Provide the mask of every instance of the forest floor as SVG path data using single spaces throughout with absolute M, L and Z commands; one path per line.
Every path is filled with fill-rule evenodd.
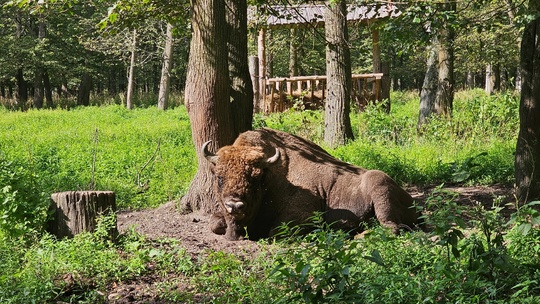
M 118 226 L 120 233 L 133 229 L 137 232 L 144 235 L 150 239 L 167 238 L 177 239 L 195 261 L 199 255 L 209 251 L 219 251 L 246 256 L 256 255 L 259 249 L 257 243 L 248 240 L 236 241 L 225 240 L 223 236 L 214 234 L 208 229 L 209 216 L 201 213 L 182 214 L 176 211 L 174 202 L 168 202 L 157 208 L 137 211 L 121 211 L 118 215 Z M 138 277 L 135 281 L 115 284 L 109 288 L 107 298 L 110 303 L 168 303 L 159 299 L 156 294 L 156 284 L 173 278 L 158 276 L 149 271 L 149 275 Z M 463 206 L 471 208 L 480 203 L 487 209 L 491 208 L 495 197 L 504 196 L 503 204 L 513 201 L 513 188 L 505 185 L 495 185 L 487 187 L 482 186 L 474 187 L 444 187 L 443 189 L 457 193 L 456 201 Z M 410 187 L 406 189 L 422 206 L 426 199 L 433 191 L 434 187 Z M 513 211 L 507 207 L 502 213 L 507 216 Z M 189 284 L 178 286 L 178 288 L 190 289 Z

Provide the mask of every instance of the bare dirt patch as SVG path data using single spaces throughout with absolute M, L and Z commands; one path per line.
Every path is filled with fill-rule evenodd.
M 209 216 L 201 213 L 180 214 L 176 209 L 174 202 L 169 202 L 157 208 L 138 211 L 122 211 L 118 213 L 118 228 L 121 234 L 131 229 L 152 239 L 163 238 L 173 238 L 179 240 L 181 244 L 194 259 L 208 250 L 218 251 L 246 256 L 257 254 L 259 248 L 257 243 L 248 240 L 236 241 L 225 240 L 223 236 L 214 234 L 208 229 Z M 168 303 L 156 297 L 156 283 L 172 279 L 171 277 L 162 277 L 152 274 L 138 278 L 134 281 L 121 284 L 113 284 L 108 292 L 108 300 L 112 303 Z M 504 196 L 503 204 L 513 200 L 513 188 L 505 185 L 495 185 L 487 187 L 482 186 L 472 187 L 453 186 L 442 188 L 457 193 L 457 200 L 460 205 L 472 207 L 480 203 L 487 209 L 491 208 L 495 197 Z M 435 187 L 409 187 L 405 189 L 422 205 L 428 196 L 432 194 Z M 512 209 L 505 209 L 504 214 L 509 215 Z M 187 285 L 178 288 L 190 288 Z

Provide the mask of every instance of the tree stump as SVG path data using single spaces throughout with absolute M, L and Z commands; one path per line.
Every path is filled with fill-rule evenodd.
M 69 191 L 51 194 L 51 207 L 54 212 L 54 219 L 49 224 L 49 231 L 59 238 L 70 237 L 83 232 L 92 232 L 95 230 L 97 217 L 101 215 L 107 215 L 116 212 L 115 192 L 110 191 Z M 114 239 L 118 234 L 117 225 L 115 219 L 114 227 L 109 233 Z

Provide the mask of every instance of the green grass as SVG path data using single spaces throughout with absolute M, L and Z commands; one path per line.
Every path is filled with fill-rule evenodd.
M 365 168 L 383 170 L 399 182 L 407 184 L 417 184 L 462 183 L 488 185 L 498 183 L 512 183 L 513 176 L 514 153 L 518 130 L 518 97 L 511 94 L 488 96 L 481 90 L 457 92 L 454 104 L 454 114 L 452 120 L 433 118 L 423 129 L 421 135 L 417 130 L 419 97 L 414 92 L 393 92 L 392 97 L 391 113 L 387 115 L 380 106 L 374 105 L 368 106 L 364 112 L 355 112 L 351 114 L 352 126 L 356 139 L 345 146 L 329 151 L 338 158 Z M 310 139 L 323 147 L 324 115 L 321 111 L 289 111 L 291 112 L 273 114 L 267 117 L 256 117 L 255 122 L 256 126 L 265 126 L 290 132 Z
M 46 193 L 73 190 L 112 190 L 116 192 L 119 208 L 127 208 L 155 207 L 166 201 L 180 197 L 186 190 L 196 169 L 195 152 L 192 143 L 188 117 L 183 106 L 169 111 L 160 111 L 155 108 L 137 109 L 129 111 L 121 106 L 76 108 L 71 110 L 48 110 L 4 113 L 0 123 L 0 159 L 13 161 L 33 172 Z

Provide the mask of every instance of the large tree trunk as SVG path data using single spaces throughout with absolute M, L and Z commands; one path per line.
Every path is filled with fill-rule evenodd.
M 128 83 L 126 99 L 126 108 L 129 109 L 133 109 L 133 101 L 134 83 L 135 61 L 136 54 L 137 38 L 137 32 L 135 28 L 133 31 L 132 47 L 131 52 L 130 66 L 129 68 Z
M 68 237 L 72 237 L 83 232 L 94 232 L 97 223 L 96 221 L 99 215 L 107 215 L 116 212 L 115 192 L 109 191 L 69 191 L 65 192 L 55 193 L 51 195 L 51 206 L 54 212 L 54 218 L 49 224 L 48 230 L 59 238 Z M 110 233 L 113 238 L 118 236 L 116 225 Z
M 212 140 L 210 147 L 214 151 L 218 148 L 232 143 L 236 137 L 231 120 L 229 71 L 227 59 L 228 55 L 226 41 L 227 35 L 225 15 L 225 6 L 223 0 L 192 0 L 192 35 L 190 48 L 187 79 L 185 91 L 185 103 L 191 123 L 193 141 L 196 149 L 198 160 L 198 170 L 186 194 L 181 201 L 181 206 L 187 210 L 201 210 L 207 213 L 212 213 L 218 210 L 218 197 L 214 189 L 215 180 L 211 173 L 209 164 L 201 152 L 201 145 L 208 140 Z
M 331 147 L 335 147 L 345 144 L 347 140 L 353 139 L 352 129 L 349 115 L 350 111 L 351 73 L 350 52 L 348 44 L 348 30 L 346 20 L 347 10 L 345 0 L 341 0 L 333 4 L 328 3 L 325 12 L 326 59 L 327 89 L 327 96 L 325 106 L 325 121 L 324 140 L 325 144 Z
M 173 25 L 169 23 L 167 25 L 165 46 L 164 48 L 162 64 L 161 76 L 159 88 L 158 103 L 158 109 L 165 110 L 167 109 L 168 105 L 170 86 L 170 75 L 172 66 L 173 44 Z
M 253 85 L 250 77 L 248 60 L 247 17 L 247 4 L 246 0 L 226 0 L 226 20 L 229 32 L 228 36 L 228 62 L 230 83 L 231 119 L 235 137 L 239 134 L 252 128 L 253 110 L 254 112 L 253 99 Z
M 540 199 L 540 17 L 526 25 L 522 40 L 520 64 L 521 68 L 522 84 L 520 107 L 520 125 L 515 156 L 515 165 L 516 191 L 518 202 L 522 204 L 534 200 Z M 540 11 L 540 6 L 536 1 L 530 0 L 529 7 L 531 11 Z M 537 4 L 533 9 L 533 3 Z

